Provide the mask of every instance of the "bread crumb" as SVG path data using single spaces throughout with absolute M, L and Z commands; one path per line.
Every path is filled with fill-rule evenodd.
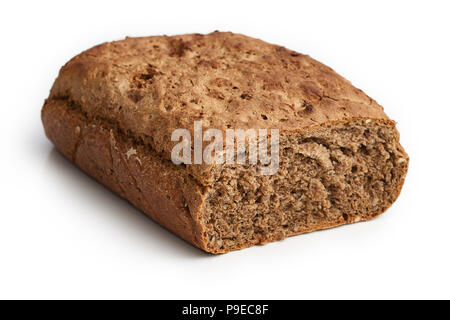
M 136 155 L 137 153 L 136 149 L 132 148 L 130 148 L 126 153 L 127 159 L 129 159 L 132 155 Z

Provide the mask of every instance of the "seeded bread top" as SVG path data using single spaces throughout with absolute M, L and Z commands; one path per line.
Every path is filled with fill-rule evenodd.
M 215 32 L 206 35 L 196 34 L 134 38 L 105 43 L 87 50 L 70 60 L 62 69 L 52 88 L 49 99 L 67 99 L 71 106 L 80 108 L 88 117 L 106 121 L 133 138 L 147 142 L 159 152 L 171 152 L 170 134 L 176 128 L 186 128 L 192 130 L 194 120 L 201 120 L 204 127 L 221 129 L 232 128 L 277 128 L 281 130 L 298 130 L 332 121 L 358 117 L 388 120 L 381 106 L 330 68 L 305 55 L 243 35 L 226 32 Z

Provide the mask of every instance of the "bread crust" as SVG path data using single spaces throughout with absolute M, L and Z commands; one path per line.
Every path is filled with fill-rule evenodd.
M 87 173 L 136 206 L 160 224 L 201 249 L 215 253 L 226 252 L 208 247 L 201 216 L 205 199 L 211 186 L 214 167 L 208 164 L 177 166 L 170 161 L 170 154 L 175 142 L 170 141 L 171 132 L 177 128 L 185 128 L 192 131 L 194 120 L 202 121 L 203 126 L 224 131 L 228 128 L 277 128 L 284 132 L 311 132 L 323 127 L 365 119 L 395 128 L 395 123 L 387 117 L 381 106 L 331 69 L 306 55 L 239 34 L 216 32 L 206 35 L 192 34 L 169 37 L 128 38 L 120 41 L 105 43 L 88 50 L 70 60 L 61 70 L 43 107 L 42 118 L 47 136 L 64 155 Z M 318 226 L 298 233 L 333 227 L 349 222 Z M 404 181 L 398 187 L 397 197 Z M 387 209 L 380 207 L 380 213 Z
M 61 70 L 51 90 L 49 99 L 67 98 L 71 101 L 77 103 L 89 119 L 96 118 L 112 123 L 120 130 L 137 139 L 143 141 L 167 159 L 175 143 L 170 140 L 171 133 L 178 128 L 185 128 L 192 131 L 194 120 L 201 120 L 204 128 L 215 128 L 223 131 L 229 128 L 276 128 L 287 131 L 303 130 L 332 121 L 355 118 L 388 119 L 381 106 L 330 68 L 305 55 L 243 35 L 226 32 L 215 32 L 207 35 L 191 34 L 170 37 L 162 36 L 139 38 L 129 38 L 120 41 L 108 42 L 92 48 L 71 59 Z M 192 169 L 202 183 L 205 174 L 199 166 Z
M 157 222 L 182 238 L 200 248 L 207 250 L 201 238 L 201 228 L 196 222 L 200 220 L 191 214 L 199 211 L 204 193 L 204 188 L 198 185 L 186 172 L 167 160 L 163 160 L 156 154 L 144 146 L 136 143 L 98 120 L 89 120 L 76 108 L 70 107 L 67 100 L 48 100 L 42 113 L 42 118 L 47 136 L 61 153 L 85 172 L 128 201 L 141 210 Z

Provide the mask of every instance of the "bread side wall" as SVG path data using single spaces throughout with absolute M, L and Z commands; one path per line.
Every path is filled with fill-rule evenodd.
M 70 107 L 67 101 L 63 100 L 47 100 L 42 112 L 42 119 L 47 136 L 61 153 L 88 174 L 106 186 L 141 210 L 154 220 L 185 240 L 200 248 L 205 249 L 202 238 L 202 226 L 198 224 L 200 211 L 205 193 L 204 189 L 195 183 L 182 167 L 176 166 L 169 161 L 160 159 L 157 155 L 150 152 L 143 146 L 125 138 L 110 128 L 102 126 L 101 122 L 93 120 L 88 121 L 79 110 Z

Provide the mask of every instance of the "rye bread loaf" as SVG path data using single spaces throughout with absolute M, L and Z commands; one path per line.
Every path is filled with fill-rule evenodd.
M 63 66 L 42 109 L 42 118 L 46 134 L 60 152 L 87 173 L 130 202 L 160 224 L 194 245 L 208 252 L 220 253 L 277 240 L 293 235 L 374 218 L 386 210 L 399 195 L 407 170 L 409 158 L 399 143 L 399 133 L 380 105 L 331 69 L 306 55 L 239 34 L 215 32 L 207 35 L 196 34 L 134 38 L 101 44 L 78 55 Z M 224 131 L 229 128 L 279 129 L 279 169 L 274 175 L 262 175 L 255 164 L 174 164 L 171 160 L 171 150 L 177 142 L 171 141 L 171 133 L 179 127 L 192 131 L 194 121 L 200 121 L 204 129 L 213 128 Z

